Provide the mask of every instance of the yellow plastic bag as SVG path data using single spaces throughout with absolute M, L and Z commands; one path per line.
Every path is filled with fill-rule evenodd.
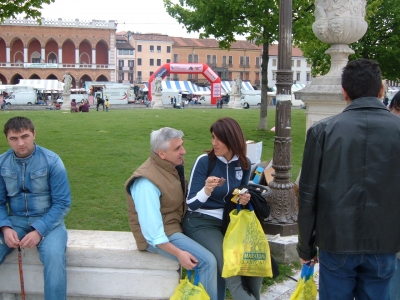
M 231 211 L 230 216 L 230 221 L 224 238 L 223 245 L 224 266 L 222 272 L 222 277 L 226 278 L 239 275 L 244 276 L 272 277 L 272 270 L 269 244 L 259 221 L 256 216 L 250 203 L 250 210 L 246 209 L 241 209 L 239 204 L 237 209 Z
M 186 278 L 180 281 L 179 285 L 176 288 L 173 295 L 169 300 L 210 300 L 210 298 L 203 286 L 199 281 L 199 277 L 197 267 L 192 271 L 188 270 Z M 192 283 L 192 272 L 194 278 Z
M 317 295 L 317 290 L 316 285 L 313 278 L 314 270 L 314 266 L 309 267 L 309 264 L 304 264 L 302 268 L 301 276 L 298 282 L 295 290 L 292 295 L 291 294 L 290 300 L 315 300 Z

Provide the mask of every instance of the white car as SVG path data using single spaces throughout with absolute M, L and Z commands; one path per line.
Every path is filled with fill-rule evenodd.
M 21 94 L 19 93 L 15 95 L 14 94 L 9 96 L 4 99 L 7 105 L 32 105 L 36 103 L 36 99 L 29 94 Z

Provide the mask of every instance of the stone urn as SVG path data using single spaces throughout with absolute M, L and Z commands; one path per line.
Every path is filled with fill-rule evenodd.
M 325 53 L 331 55 L 331 68 L 329 72 L 326 76 L 340 76 L 343 68 L 347 64 L 348 56 L 355 52 L 347 45 L 357 41 L 365 35 L 369 24 L 365 21 L 366 7 L 366 0 L 315 0 L 315 21 L 312 26 L 314 34 L 322 41 L 332 45 Z

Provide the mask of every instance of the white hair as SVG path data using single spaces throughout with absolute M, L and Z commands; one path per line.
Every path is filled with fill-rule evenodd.
M 168 127 L 164 127 L 160 129 L 155 131 L 152 131 L 150 135 L 150 140 L 151 148 L 154 153 L 157 153 L 158 149 L 160 149 L 164 151 L 167 151 L 170 146 L 170 141 L 173 139 L 177 138 L 181 138 L 184 136 L 183 131 Z

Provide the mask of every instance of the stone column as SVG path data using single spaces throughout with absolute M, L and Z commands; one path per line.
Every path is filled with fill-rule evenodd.
M 11 62 L 11 53 L 10 48 L 8 45 L 6 48 L 6 59 L 7 67 L 9 67 Z
M 58 64 L 62 64 L 63 62 L 62 52 L 62 48 L 58 48 Z
M 306 117 L 307 115 L 306 126 L 307 129 L 316 122 L 326 117 L 342 112 L 346 105 L 341 92 L 341 75 L 343 67 L 347 64 L 349 55 L 355 53 L 348 45 L 362 38 L 368 28 L 368 24 L 365 20 L 366 0 L 339 0 L 333 1 L 315 0 L 315 21 L 312 26 L 314 34 L 322 41 L 332 46 L 325 52 L 331 56 L 331 66 L 330 71 L 326 75 L 312 79 L 311 84 L 303 89 L 295 93 L 297 97 L 307 104 Z
M 79 54 L 79 50 L 77 47 L 75 50 L 75 64 L 79 66 L 80 60 Z
M 92 69 L 96 69 L 96 49 L 92 49 Z
M 28 48 L 24 47 L 23 51 L 24 49 L 24 63 L 28 63 Z
M 47 62 L 46 58 L 45 49 L 46 48 L 41 48 L 41 59 L 40 63 L 45 62 Z

